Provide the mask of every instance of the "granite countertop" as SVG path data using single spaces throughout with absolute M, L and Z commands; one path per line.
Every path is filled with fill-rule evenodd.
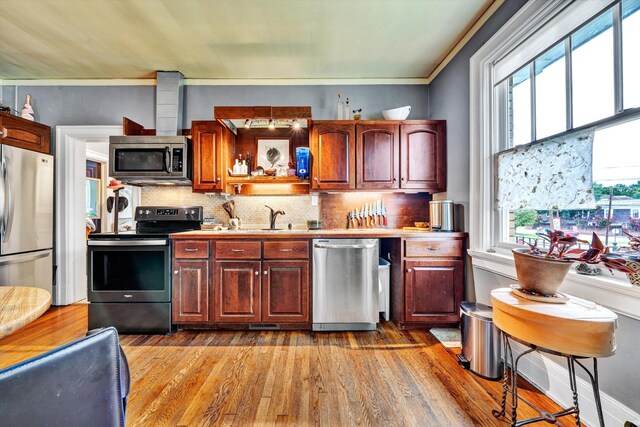
M 467 237 L 467 232 L 448 232 L 414 231 L 399 229 L 370 228 L 356 229 L 326 229 L 316 230 L 296 229 L 290 230 L 286 229 L 274 231 L 266 230 L 247 229 L 214 231 L 215 230 L 202 230 L 177 233 L 169 235 L 173 239 L 243 239 L 247 238 L 270 239 L 279 239 L 302 238 L 308 239 L 317 238 L 421 238 L 462 238 Z

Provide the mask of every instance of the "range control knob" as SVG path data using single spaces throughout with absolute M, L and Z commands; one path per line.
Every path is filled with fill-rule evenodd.
M 148 215 L 152 212 L 149 210 L 145 210 L 145 214 Z
M 139 215 L 143 215 L 144 212 L 141 208 L 138 212 Z
M 189 214 L 194 215 L 196 214 L 195 210 L 191 210 L 190 209 Z

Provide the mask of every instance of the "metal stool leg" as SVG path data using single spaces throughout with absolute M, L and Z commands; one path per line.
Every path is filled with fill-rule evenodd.
M 599 423 L 600 427 L 605 427 L 602 405 L 600 396 L 597 363 L 597 359 L 593 357 L 593 375 L 580 361 L 576 360 L 574 361 L 586 372 L 589 377 L 591 382 L 594 395 L 594 398 L 598 415 Z
M 574 357 L 567 357 L 567 361 L 570 380 L 570 386 L 572 391 L 574 407 L 576 411 L 574 415 L 576 420 L 576 426 L 580 427 L 580 423 L 579 406 L 577 388 L 577 383 L 575 370 Z
M 508 338 L 503 333 L 502 338 L 502 345 L 504 350 L 503 354 L 504 356 L 503 379 L 503 389 L 501 405 L 501 411 L 493 410 L 492 413 L 496 418 L 500 418 L 506 414 L 506 404 L 507 394 L 509 389 L 508 376 L 509 370 L 509 366 L 512 366 L 512 355 L 510 347 L 508 343 Z M 511 355 L 511 361 L 508 359 Z

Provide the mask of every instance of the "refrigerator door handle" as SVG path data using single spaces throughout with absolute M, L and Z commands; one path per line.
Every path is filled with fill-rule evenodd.
M 0 239 L 4 240 L 4 234 L 6 225 L 5 223 L 7 216 L 7 205 L 6 201 L 7 193 L 7 188 L 5 174 L 6 176 L 6 162 L 7 158 L 2 155 L 2 162 L 0 162 L 0 221 Z
M 3 212 L 3 243 L 6 243 L 10 238 L 14 212 L 13 199 L 11 190 L 11 186 L 10 175 L 8 165 L 5 157 L 3 157 L 3 179 L 5 200 L 5 204 Z
M 0 266 L 3 265 L 17 264 L 25 262 L 32 261 L 50 256 L 50 252 L 51 251 L 47 250 L 43 252 L 14 255 L 0 257 Z

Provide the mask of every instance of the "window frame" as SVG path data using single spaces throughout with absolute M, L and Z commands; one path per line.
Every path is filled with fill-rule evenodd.
M 567 2 L 563 0 L 550 0 L 543 2 L 528 2 L 473 55 L 470 61 L 470 174 L 469 252 L 474 268 L 480 268 L 515 278 L 512 255 L 508 245 L 496 245 L 499 228 L 508 221 L 500 221 L 503 214 L 497 216 L 494 206 L 496 191 L 494 178 L 496 169 L 495 156 L 503 147 L 508 126 L 506 118 L 504 100 L 507 94 L 497 83 L 510 75 L 509 69 L 518 70 L 617 2 L 611 1 L 586 0 L 579 2 Z M 640 288 L 634 287 L 617 276 L 586 277 L 570 272 L 563 285 L 563 290 L 582 297 L 598 301 L 602 304 L 633 318 L 640 319 L 640 312 L 636 309 L 640 303 Z M 587 126 L 608 125 L 640 115 L 640 108 L 624 111 Z

